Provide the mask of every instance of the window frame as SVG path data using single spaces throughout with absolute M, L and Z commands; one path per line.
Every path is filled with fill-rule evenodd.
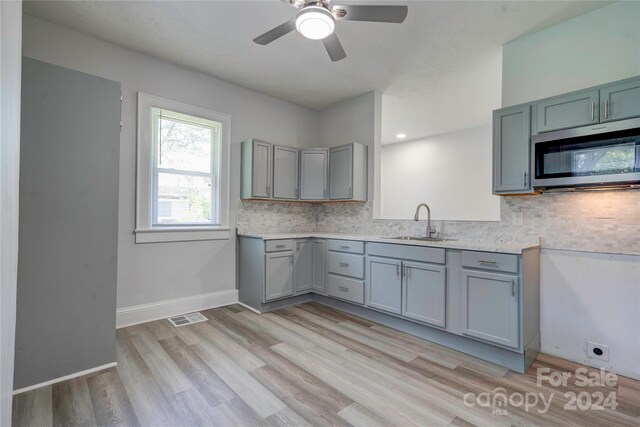
M 231 118 L 229 114 L 221 113 L 144 93 L 138 91 L 136 193 L 136 216 L 135 237 L 136 243 L 146 243 L 180 241 L 215 240 L 230 238 L 229 219 L 230 147 L 230 132 Z M 220 142 L 217 173 L 218 199 L 218 224 L 199 223 L 191 224 L 155 224 L 153 204 L 157 185 L 156 176 L 156 147 L 153 139 L 155 135 L 152 108 L 159 109 L 220 123 Z M 212 177 L 215 173 L 215 167 L 210 174 L 204 174 Z M 212 185 L 212 198 L 214 189 Z M 216 158 L 212 154 L 212 160 Z

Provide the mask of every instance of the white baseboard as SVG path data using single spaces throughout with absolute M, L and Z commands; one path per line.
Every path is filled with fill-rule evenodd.
M 260 311 L 248 305 L 238 301 L 237 304 L 257 314 L 262 314 Z
M 122 308 L 117 310 L 116 315 L 116 327 L 119 328 L 161 319 L 171 316 L 238 303 L 238 291 L 234 289 L 230 290 L 197 295 L 152 303 L 144 304 Z
M 113 367 L 117 366 L 117 362 L 113 362 L 107 364 L 68 375 L 44 382 L 13 391 L 12 395 L 15 395 L 57 383 L 78 377 L 86 375 L 103 370 Z

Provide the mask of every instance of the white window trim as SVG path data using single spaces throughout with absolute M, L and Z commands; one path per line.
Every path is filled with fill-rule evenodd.
M 231 117 L 227 114 L 217 112 L 140 92 L 138 92 L 138 110 L 136 188 L 136 225 L 135 229 L 136 243 L 146 243 L 229 239 L 231 234 L 229 224 L 230 150 L 230 131 Z M 165 226 L 152 227 L 153 169 L 153 147 L 151 123 L 151 111 L 153 107 L 202 118 L 222 123 L 220 138 L 219 179 L 219 219 L 220 225 L 210 226 L 205 225 Z

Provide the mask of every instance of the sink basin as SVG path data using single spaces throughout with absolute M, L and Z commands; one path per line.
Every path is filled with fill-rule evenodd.
M 439 242 L 451 240 L 452 239 L 447 239 L 435 237 L 426 237 L 406 236 L 399 236 L 395 237 L 383 237 L 384 239 L 399 240 L 422 241 Z

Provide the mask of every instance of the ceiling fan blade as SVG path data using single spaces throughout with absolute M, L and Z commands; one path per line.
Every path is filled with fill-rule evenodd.
M 336 5 L 331 7 L 336 20 L 370 21 L 371 22 L 402 23 L 405 19 L 408 12 L 408 6 L 403 6 L 383 5 L 379 6 L 369 5 L 354 5 L 350 6 Z
M 295 29 L 295 22 L 293 19 L 280 25 L 253 39 L 254 42 L 261 45 L 266 45 L 287 34 Z
M 332 61 L 335 62 L 343 59 L 347 56 L 336 34 L 332 32 L 332 34 L 322 40 L 323 43 Z

